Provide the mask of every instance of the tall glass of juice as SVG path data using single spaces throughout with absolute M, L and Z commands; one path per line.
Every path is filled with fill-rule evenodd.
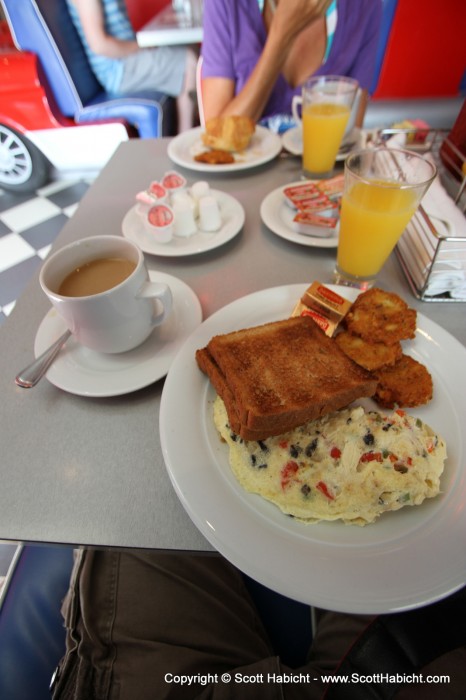
M 320 76 L 309 79 L 303 86 L 301 96 L 295 96 L 292 103 L 293 116 L 302 126 L 303 152 L 303 170 L 306 177 L 315 178 L 325 178 L 331 175 L 339 149 L 349 121 L 353 104 L 358 90 L 358 84 L 356 80 L 339 76 Z M 301 117 L 299 113 L 299 105 L 301 105 Z
M 345 183 L 341 207 L 340 226 L 335 279 L 337 283 L 364 289 L 371 287 L 375 279 L 403 232 L 436 174 L 436 168 L 430 161 L 415 153 L 405 150 L 382 147 L 352 153 L 345 161 Z

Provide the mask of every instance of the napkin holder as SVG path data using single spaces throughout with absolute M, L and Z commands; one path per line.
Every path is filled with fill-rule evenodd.
M 425 302 L 465 302 L 466 298 L 454 298 L 446 291 L 434 295 L 430 294 L 435 277 L 440 274 L 445 274 L 445 261 L 454 256 L 466 261 L 466 237 L 448 236 L 442 235 L 422 207 L 419 207 L 418 212 L 413 216 L 395 250 L 400 264 L 415 297 Z M 409 253 L 415 251 L 410 250 L 408 242 L 418 239 L 425 234 L 427 228 L 430 233 L 431 248 L 425 250 L 429 260 L 419 261 L 418 274 L 414 274 L 415 264 L 413 257 L 409 258 Z M 464 262 L 464 268 L 466 276 L 466 262 Z M 450 275 L 454 277 L 454 269 Z

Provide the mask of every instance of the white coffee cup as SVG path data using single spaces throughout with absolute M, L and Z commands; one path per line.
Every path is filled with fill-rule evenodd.
M 150 281 L 143 254 L 137 245 L 121 236 L 101 235 L 76 241 L 62 248 L 47 258 L 40 272 L 39 281 L 44 292 L 80 344 L 101 353 L 121 353 L 137 347 L 148 337 L 154 328 L 162 323 L 172 309 L 172 295 L 168 285 Z M 121 282 L 104 291 L 84 296 L 66 296 L 58 292 L 64 279 L 76 268 L 92 261 L 107 258 L 123 258 L 135 264 L 134 270 Z

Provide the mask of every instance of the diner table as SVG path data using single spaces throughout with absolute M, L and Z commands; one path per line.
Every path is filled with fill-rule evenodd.
M 196 8 L 200 7 L 199 1 L 194 4 L 193 8 L 189 13 L 184 9 L 175 9 L 171 3 L 166 6 L 136 32 L 136 38 L 139 46 L 142 48 L 157 46 L 180 45 L 185 44 L 198 44 L 202 43 L 203 35 L 202 16 Z
M 36 331 L 50 307 L 35 275 L 0 331 L 1 400 L 0 415 L 1 474 L 0 499 L 0 539 L 34 543 L 209 552 L 215 550 L 191 520 L 175 492 L 165 466 L 159 433 L 159 414 L 164 378 L 142 389 L 121 396 L 97 398 L 83 397 L 58 389 L 45 378 L 32 390 L 15 386 L 14 375 L 32 360 Z M 72 218 L 65 225 L 54 244 L 53 250 L 83 237 L 98 234 L 121 234 L 123 217 L 135 202 L 135 195 L 172 168 L 186 177 L 189 183 L 206 178 L 212 187 L 230 194 L 244 206 L 245 222 L 241 232 L 222 246 L 197 255 L 182 257 L 145 255 L 148 268 L 179 278 L 193 290 L 200 302 L 204 319 L 236 299 L 260 290 L 297 283 L 332 282 L 336 248 L 306 247 L 280 238 L 261 222 L 260 203 L 272 190 L 301 178 L 300 158 L 280 155 L 268 163 L 233 173 L 199 173 L 173 165 L 167 154 L 168 138 L 150 140 L 133 139 L 121 144 L 85 195 Z M 391 255 L 377 281 L 377 285 L 400 294 L 413 307 L 451 333 L 461 344 L 466 345 L 466 328 L 463 303 L 426 303 L 414 298 L 395 254 Z

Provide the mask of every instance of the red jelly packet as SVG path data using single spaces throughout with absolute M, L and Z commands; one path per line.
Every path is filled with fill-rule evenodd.
M 321 193 L 314 183 L 310 182 L 292 186 L 285 187 L 283 191 L 285 197 L 289 199 L 293 202 L 298 201 L 301 199 L 308 199 L 314 197 L 319 197 Z
M 338 217 L 325 216 L 321 216 L 317 214 L 307 211 L 303 211 L 298 213 L 293 220 L 295 223 L 303 225 L 318 226 L 329 228 L 335 228 L 338 221 Z
M 339 174 L 329 179 L 317 181 L 316 185 L 317 189 L 328 196 L 340 195 L 343 193 L 344 183 L 344 174 Z

